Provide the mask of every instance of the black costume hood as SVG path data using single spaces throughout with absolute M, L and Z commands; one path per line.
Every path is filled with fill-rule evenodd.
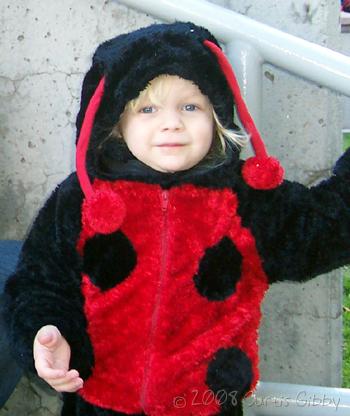
M 231 67 L 214 36 L 205 28 L 197 26 L 192 23 L 177 22 L 170 24 L 156 24 L 116 37 L 101 44 L 94 53 L 92 65 L 83 82 L 80 110 L 76 122 L 78 142 L 77 157 L 77 172 L 83 190 L 86 195 L 90 193 L 90 178 L 99 177 L 105 178 L 106 166 L 126 162 L 133 157 L 122 141 L 113 140 L 110 134 L 120 117 L 127 103 L 138 96 L 151 80 L 162 74 L 175 75 L 194 82 L 204 95 L 208 96 L 223 126 L 230 129 L 235 128 L 234 120 L 234 106 L 237 107 L 239 118 L 250 136 L 259 164 L 255 158 L 246 168 L 250 171 L 245 175 L 246 181 L 254 187 L 262 189 L 271 189 L 282 182 L 282 169 L 276 160 L 268 157 L 264 145 L 240 94 L 239 88 Z
M 159 75 L 164 74 L 175 75 L 194 82 L 200 89 L 203 94 L 209 97 L 223 125 L 229 128 L 233 128 L 233 113 L 234 105 L 233 98 L 226 79 L 215 56 L 203 44 L 204 40 L 209 40 L 219 46 L 216 40 L 208 30 L 190 23 L 177 23 L 173 24 L 155 24 L 135 31 L 131 33 L 118 36 L 101 44 L 94 54 L 92 66 L 86 75 L 83 84 L 81 100 L 81 106 L 77 119 L 77 133 L 79 134 L 87 106 L 101 78 L 105 76 L 105 90 L 95 122 L 105 129 L 111 129 L 119 119 L 127 102 L 137 97 L 150 81 Z

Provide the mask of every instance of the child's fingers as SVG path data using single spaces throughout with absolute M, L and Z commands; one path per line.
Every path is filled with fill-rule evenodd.
M 49 344 L 52 340 L 53 335 L 51 333 L 47 332 L 41 332 L 43 333 L 38 333 L 37 338 L 40 343 L 40 344 L 44 345 Z
M 44 365 L 40 364 L 41 363 L 36 363 L 35 365 L 37 372 L 38 376 L 46 380 L 49 379 L 59 379 L 65 376 L 67 372 L 64 370 L 51 368 L 48 364 Z
M 45 379 L 50 380 L 50 383 L 57 385 L 72 381 L 73 380 L 75 380 L 79 378 L 79 374 L 77 370 L 71 370 L 67 372 L 60 376 L 48 377 Z
M 79 377 L 79 372 L 77 370 L 73 369 L 72 369 L 67 372 L 67 376 L 73 378 Z
M 65 378 L 54 380 L 50 380 L 49 384 L 50 384 L 52 388 L 59 392 L 75 392 L 83 387 L 83 381 L 81 378 L 77 377 L 71 379 L 67 377 Z
M 57 379 L 51 379 L 50 381 L 50 385 L 54 387 L 57 387 L 69 384 L 83 384 L 83 380 L 79 377 L 74 377 L 66 376 L 68 377 L 64 377 Z
M 53 368 L 52 364 L 50 362 L 46 357 L 45 355 L 35 354 L 34 359 L 34 364 L 39 377 L 46 379 L 53 378 L 60 378 L 65 376 L 67 372 L 67 370 L 58 368 Z
M 57 387 L 53 387 L 55 391 L 62 393 L 74 393 L 81 389 L 82 387 L 82 385 L 74 384 L 68 384 L 63 386 Z
M 44 345 L 48 348 L 50 348 L 55 347 L 58 342 L 59 342 L 61 335 L 61 334 L 57 327 L 56 327 L 52 325 L 46 325 L 39 330 L 36 336 L 37 339 L 40 344 Z
M 75 392 L 83 386 L 83 380 L 79 376 L 78 371 L 73 369 L 65 373 L 63 376 L 57 377 L 57 372 L 53 372 L 47 371 L 43 373 L 47 376 L 40 376 L 54 389 L 59 392 Z
M 57 380 L 68 377 L 68 379 L 79 377 L 79 375 L 78 371 L 74 369 L 67 371 L 63 369 L 58 369 L 52 368 L 52 366 L 46 360 L 42 358 L 35 361 L 35 365 L 37 372 L 38 376 L 46 380 L 53 380 L 57 379 Z

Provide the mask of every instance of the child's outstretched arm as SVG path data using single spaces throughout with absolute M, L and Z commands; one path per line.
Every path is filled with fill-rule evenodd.
M 251 229 L 255 237 L 257 247 L 262 257 L 263 266 L 271 282 L 282 280 L 292 280 L 297 281 L 306 280 L 310 278 L 350 263 L 350 149 L 338 161 L 333 170 L 333 176 L 310 189 L 300 184 L 286 181 L 279 187 L 270 191 L 258 191 L 250 189 L 247 193 L 242 195 L 240 209 L 244 224 Z
M 35 367 L 39 376 L 45 380 L 52 388 L 59 392 L 74 392 L 83 387 L 83 381 L 79 376 L 78 370 L 73 369 L 69 369 L 71 351 L 68 343 L 55 326 L 50 325 L 46 325 L 39 330 L 34 340 L 33 352 Z
M 20 364 L 24 369 L 34 372 L 38 371 L 40 376 L 48 380 L 53 373 L 48 367 L 54 370 L 58 362 L 61 370 L 75 369 L 68 376 L 85 378 L 89 375 L 93 362 L 92 348 L 86 330 L 86 322 L 83 311 L 83 298 L 81 292 L 81 260 L 75 246 L 80 234 L 80 210 L 83 197 L 75 175 L 72 175 L 57 188 L 40 211 L 24 243 L 16 270 L 6 283 L 5 292 L 6 296 L 5 317 L 13 350 Z M 48 324 L 58 328 L 61 338 L 51 330 L 46 335 L 39 330 Z M 55 354 L 50 350 L 52 341 L 55 346 Z M 71 357 L 67 366 L 67 356 Z M 34 367 L 33 352 L 36 360 Z

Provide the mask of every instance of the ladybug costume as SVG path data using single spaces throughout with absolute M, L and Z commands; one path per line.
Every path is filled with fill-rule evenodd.
M 261 314 L 260 306 L 269 284 L 281 280 L 302 281 L 350 262 L 350 156 L 347 151 L 336 164 L 332 177 L 309 189 L 300 184 L 283 180 L 283 170 L 276 159 L 269 156 L 242 99 L 232 70 L 214 37 L 205 29 L 189 23 L 158 24 L 119 36 L 98 46 L 92 66 L 84 79 L 80 111 L 77 120 L 77 172 L 70 175 L 53 193 L 41 210 L 24 244 L 16 272 L 11 276 L 6 286 L 7 300 L 6 316 L 18 359 L 24 367 L 33 369 L 32 345 L 36 332 L 46 324 L 56 325 L 71 347 L 71 368 L 76 368 L 84 379 L 84 387 L 75 394 L 65 394 L 62 415 L 106 416 L 123 415 L 173 416 L 180 415 L 242 415 L 241 399 L 254 389 L 259 378 L 257 337 Z M 212 167 L 198 165 L 186 171 L 171 173 L 157 172 L 134 158 L 122 141 L 110 140 L 109 135 L 128 101 L 138 96 L 151 80 L 161 74 L 177 75 L 194 82 L 210 100 L 223 125 L 233 129 L 233 107 L 250 135 L 255 155 L 246 161 L 239 160 L 239 150 L 229 148 L 224 162 Z

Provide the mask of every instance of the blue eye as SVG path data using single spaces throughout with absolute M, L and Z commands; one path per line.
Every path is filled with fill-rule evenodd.
M 152 106 L 147 106 L 142 108 L 141 107 L 140 112 L 143 113 L 147 114 L 155 112 L 155 108 Z
M 198 107 L 196 105 L 192 104 L 185 104 L 187 105 L 183 105 L 185 106 L 183 107 L 185 111 L 195 111 Z

